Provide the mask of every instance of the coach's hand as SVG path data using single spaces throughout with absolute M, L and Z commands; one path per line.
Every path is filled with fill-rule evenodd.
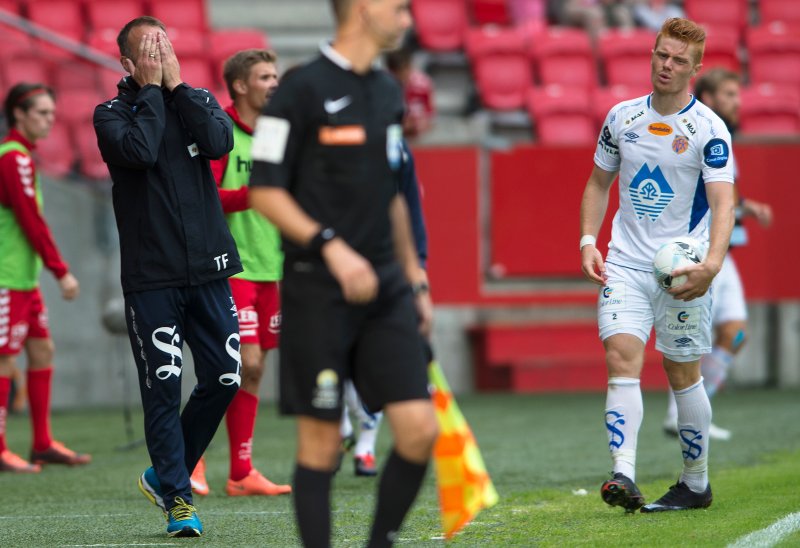
M 341 287 L 345 300 L 350 303 L 359 304 L 368 303 L 376 298 L 378 291 L 378 278 L 371 264 L 340 238 L 335 238 L 322 247 L 322 255 L 330 271 Z
M 606 270 L 602 256 L 595 246 L 591 244 L 587 244 L 581 248 L 582 268 L 583 273 L 587 280 L 599 285 L 605 285 L 607 279 Z
M 161 57 L 157 41 L 156 34 L 145 34 L 142 38 L 140 42 L 135 63 L 130 58 L 124 57 L 122 60 L 123 67 L 128 71 L 136 82 L 142 87 L 151 84 L 161 86 L 162 78 L 162 70 Z
M 73 300 L 79 296 L 79 281 L 69 272 L 57 281 L 62 294 L 62 298 L 68 301 Z
M 687 275 L 687 281 L 679 286 L 667 290 L 674 298 L 685 301 L 689 301 L 701 297 L 706 294 L 715 276 L 719 272 L 720 268 L 708 263 L 704 263 L 694 264 L 686 267 L 675 269 L 672 273 L 673 278 L 683 275 Z
M 158 33 L 158 46 L 161 57 L 163 69 L 163 86 L 171 91 L 176 87 L 182 83 L 180 72 L 180 65 L 171 42 L 164 31 Z

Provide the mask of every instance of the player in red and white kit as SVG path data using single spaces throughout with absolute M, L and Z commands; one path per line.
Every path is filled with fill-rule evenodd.
M 74 300 L 79 294 L 79 284 L 62 258 L 42 214 L 40 185 L 31 153 L 37 141 L 48 135 L 55 118 L 55 102 L 52 90 L 44 85 L 20 83 L 11 88 L 4 102 L 4 112 L 10 128 L 9 133 L 0 144 L 0 472 L 32 473 L 39 472 L 42 464 L 82 465 L 91 462 L 90 455 L 76 453 L 51 437 L 49 419 L 54 347 L 48 328 L 46 307 L 39 289 L 38 277 L 43 264 L 54 274 L 65 300 Z M 24 348 L 27 358 L 27 386 L 33 432 L 33 444 L 29 462 L 9 450 L 6 444 L 5 431 L 12 371 L 17 356 Z

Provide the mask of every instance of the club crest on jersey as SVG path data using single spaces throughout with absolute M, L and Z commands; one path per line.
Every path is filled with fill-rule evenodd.
M 689 143 L 687 138 L 680 135 L 676 135 L 672 143 L 672 150 L 677 154 L 681 154 L 685 153 L 688 149 Z
M 676 195 L 657 165 L 653 171 L 644 163 L 629 185 L 629 195 L 638 220 L 648 216 L 654 223 Z
M 651 123 L 648 127 L 648 132 L 654 135 L 661 136 L 666 136 L 671 134 L 673 130 L 672 127 L 667 124 L 658 122 L 660 123 Z

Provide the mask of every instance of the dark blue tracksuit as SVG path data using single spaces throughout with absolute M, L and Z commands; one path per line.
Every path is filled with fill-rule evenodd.
M 240 384 L 239 327 L 227 277 L 242 271 L 235 244 L 225 221 L 209 162 L 231 151 L 233 144 L 231 120 L 208 91 L 183 84 L 171 92 L 151 84 L 140 88 L 130 76 L 120 81 L 116 98 L 95 108 L 94 121 L 98 144 L 113 180 L 112 196 L 120 241 L 122 267 L 121 274 L 130 340 L 138 370 L 145 419 L 145 437 L 153 466 L 160 481 L 167 510 L 178 495 L 191 504 L 192 499 L 189 475 L 213 436 Z M 179 416 L 184 340 L 191 347 L 198 382 L 183 412 Z

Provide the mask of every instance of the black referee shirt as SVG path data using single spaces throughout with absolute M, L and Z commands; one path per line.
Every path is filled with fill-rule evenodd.
M 389 73 L 375 68 L 362 75 L 352 71 L 349 62 L 326 44 L 317 58 L 287 75 L 257 121 L 253 140 L 251 186 L 269 186 L 286 188 L 307 214 L 324 226 L 331 226 L 350 246 L 374 264 L 383 264 L 395 258 L 388 206 L 398 191 L 398 173 L 402 156 L 402 118 L 404 109 L 401 89 Z M 319 260 L 319 256 L 292 242 L 283 240 L 287 260 Z

